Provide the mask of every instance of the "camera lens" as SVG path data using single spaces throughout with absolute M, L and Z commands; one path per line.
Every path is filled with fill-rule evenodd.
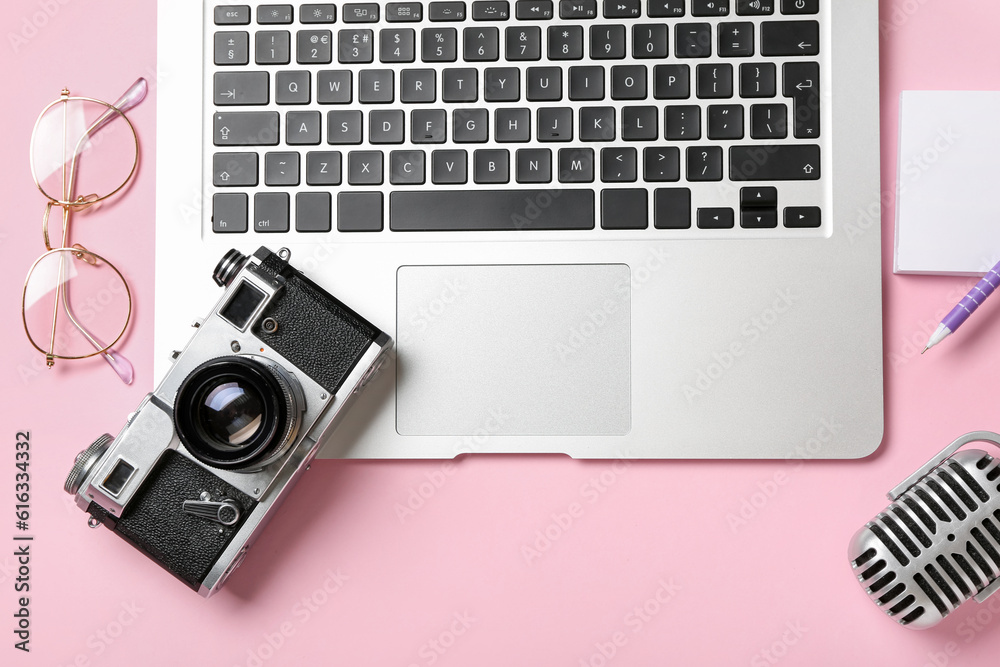
M 208 465 L 223 468 L 242 468 L 264 464 L 286 445 L 296 426 L 295 402 L 287 382 L 277 370 L 252 359 L 234 356 L 215 359 L 199 366 L 182 383 L 175 400 L 174 417 L 177 433 L 191 454 Z

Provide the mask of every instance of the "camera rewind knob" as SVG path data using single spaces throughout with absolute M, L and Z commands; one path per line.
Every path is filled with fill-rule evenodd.
M 94 441 L 89 447 L 78 454 L 74 464 L 64 484 L 64 490 L 71 495 L 76 493 L 89 473 L 107 450 L 113 440 L 113 436 L 109 434 L 103 434 Z
M 235 249 L 232 249 L 224 255 L 215 268 L 213 272 L 213 279 L 219 287 L 224 287 L 228 286 L 243 267 L 249 258 Z

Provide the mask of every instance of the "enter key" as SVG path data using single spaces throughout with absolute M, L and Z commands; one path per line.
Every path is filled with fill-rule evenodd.
M 821 131 L 820 98 L 820 71 L 819 64 L 814 62 L 800 62 L 796 63 L 786 63 L 783 67 L 783 96 L 792 98 L 794 106 L 794 137 L 800 139 L 814 139 L 819 137 Z

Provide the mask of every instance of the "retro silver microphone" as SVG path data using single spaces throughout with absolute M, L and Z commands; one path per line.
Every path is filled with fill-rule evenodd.
M 988 442 L 1000 448 L 1000 434 L 980 430 L 960 437 L 888 494 L 891 504 L 854 535 L 849 548 L 849 559 L 859 582 L 874 602 L 901 625 L 921 629 L 933 627 L 971 597 L 982 603 L 1000 588 L 1000 460 L 980 449 L 957 450 L 972 442 Z

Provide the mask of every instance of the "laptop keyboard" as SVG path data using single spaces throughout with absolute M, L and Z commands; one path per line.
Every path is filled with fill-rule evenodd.
M 820 233 L 828 184 L 823 175 L 822 10 L 820 0 L 541 0 L 230 5 L 206 0 L 206 115 L 205 168 L 212 180 L 213 233 L 348 234 L 386 237 L 405 232 L 588 231 L 682 236 L 702 230 L 723 230 L 722 237 Z

